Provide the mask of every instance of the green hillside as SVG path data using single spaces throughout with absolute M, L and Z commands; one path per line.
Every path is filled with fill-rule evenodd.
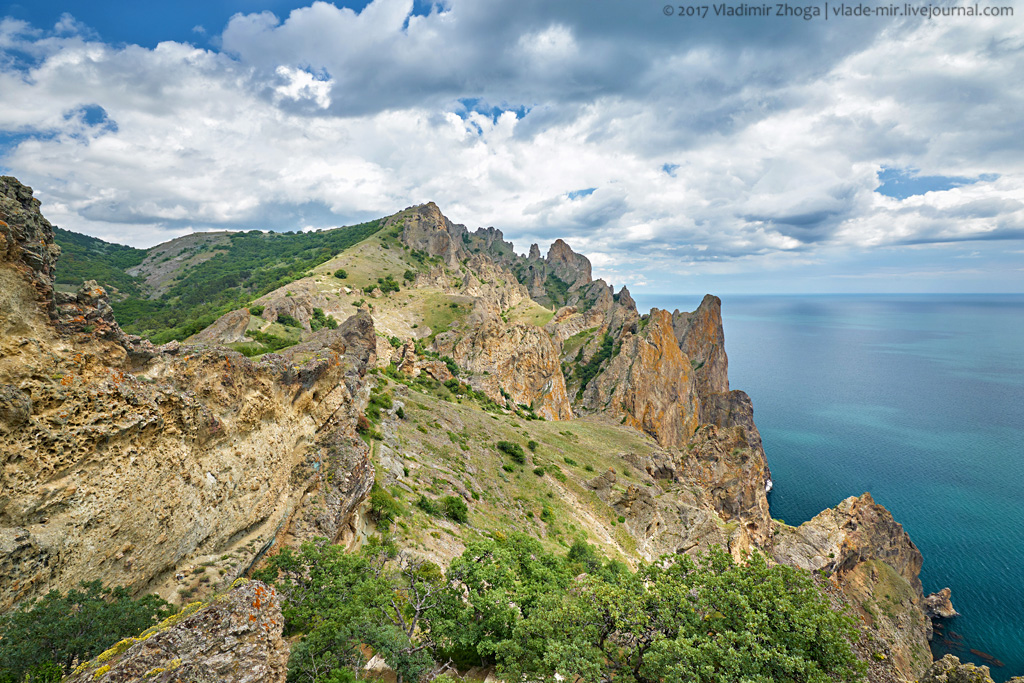
M 144 295 L 144 285 L 141 279 L 127 274 L 126 270 L 142 263 L 147 254 L 147 250 L 106 242 L 100 239 L 54 227 L 56 241 L 62 251 L 56 267 L 55 282 L 62 289 L 75 290 L 86 280 L 96 280 L 109 290 L 113 288 L 123 296 L 139 298 Z
M 383 224 L 379 219 L 357 225 L 311 233 L 266 233 L 256 230 L 231 234 L 226 245 L 216 247 L 213 257 L 185 268 L 176 274 L 171 287 L 158 298 L 147 298 L 143 279 L 128 275 L 124 270 L 142 263 L 150 250 L 133 249 L 59 229 L 56 240 L 64 252 L 58 263 L 58 283 L 76 287 L 89 278 L 108 288 L 114 287 L 127 297 L 111 302 L 117 319 L 126 332 L 142 335 L 156 343 L 185 338 L 206 327 L 220 316 L 288 283 L 306 276 L 309 270 L 329 260 L 339 252 L 376 233 Z

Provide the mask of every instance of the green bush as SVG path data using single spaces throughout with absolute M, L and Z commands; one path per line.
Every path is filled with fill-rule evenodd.
M 265 309 L 264 305 L 254 305 L 249 308 L 250 314 L 254 316 L 261 316 Z
M 529 441 L 528 442 L 527 447 L 531 452 L 535 452 L 539 445 L 535 440 L 531 440 Z
M 298 328 L 302 329 L 302 324 L 296 319 L 290 315 L 281 313 L 282 314 L 278 314 L 276 322 L 284 326 L 289 327 Z
M 468 520 L 468 507 L 464 500 L 460 497 L 448 495 L 441 500 L 441 507 L 445 516 L 454 521 L 460 523 L 466 523 Z
M 386 490 L 375 483 L 370 494 L 370 516 L 377 523 L 378 529 L 384 531 L 388 530 L 395 519 L 400 516 L 403 510 L 401 504 Z
M 310 323 L 310 327 L 313 332 L 323 328 L 332 329 L 336 329 L 338 326 L 338 322 L 333 316 L 325 314 L 324 310 L 321 308 L 314 308 Z
M 416 507 L 420 509 L 429 515 L 439 517 L 443 515 L 441 508 L 432 500 L 421 494 L 420 498 L 415 503 Z
M 347 271 L 343 268 L 334 271 L 334 276 L 339 279 L 347 279 L 348 275 Z
M 534 474 L 540 477 L 544 476 L 544 469 L 541 467 L 535 467 L 533 471 Z
M 508 455 L 516 462 L 521 465 L 526 463 L 526 458 L 525 453 L 520 445 L 516 443 L 502 440 L 502 441 L 497 442 L 496 447 L 498 450 Z
M 446 366 L 448 370 L 453 376 L 457 376 L 460 374 L 460 370 L 457 364 L 451 357 L 447 356 L 442 356 L 440 359 Z

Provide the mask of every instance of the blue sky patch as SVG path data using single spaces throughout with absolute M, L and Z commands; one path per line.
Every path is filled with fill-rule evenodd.
M 875 191 L 886 196 L 902 200 L 911 196 L 920 195 L 933 191 L 943 191 L 976 183 L 980 181 L 990 182 L 998 178 L 998 174 L 983 174 L 975 178 L 959 176 L 919 176 L 915 170 L 884 167 L 878 172 L 878 178 L 881 184 Z
M 661 168 L 665 173 L 671 177 L 676 177 L 676 172 L 680 166 L 678 164 L 668 163 L 664 163 Z
M 571 200 L 575 200 L 579 198 L 586 197 L 594 193 L 597 188 L 587 188 L 568 192 L 567 197 Z
M 455 110 L 455 113 L 465 120 L 471 112 L 473 112 L 487 116 L 496 123 L 499 117 L 506 112 L 510 111 L 514 113 L 517 119 L 522 119 L 528 114 L 531 108 L 524 105 L 512 106 L 505 104 L 501 106 L 494 106 L 490 104 L 482 98 L 459 98 L 457 101 L 461 106 Z

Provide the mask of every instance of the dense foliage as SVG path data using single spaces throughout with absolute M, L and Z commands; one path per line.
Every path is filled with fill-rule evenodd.
M 395 669 L 399 682 L 421 680 L 445 666 L 496 665 L 504 680 L 554 680 L 557 674 L 587 682 L 653 683 L 659 681 L 821 682 L 857 680 L 865 671 L 849 645 L 856 632 L 852 619 L 834 611 L 806 572 L 785 566 L 771 566 L 757 553 L 738 565 L 727 553 L 716 549 L 694 560 L 686 556 L 671 556 L 631 573 L 622 563 L 608 562 L 590 545 L 578 540 L 564 557 L 547 552 L 535 538 L 515 534 L 510 539 L 474 541 L 443 573 L 436 565 L 399 555 L 378 541 L 354 556 L 324 542 L 305 545 L 299 553 L 287 550 L 272 559 L 259 578 L 275 582 L 286 597 L 285 617 L 288 633 L 305 635 L 293 648 L 289 680 L 316 683 L 354 680 L 365 654 L 359 645 L 368 645 Z
M 68 675 L 76 664 L 91 659 L 123 638 L 136 635 L 172 613 L 170 605 L 155 595 L 148 595 L 134 601 L 124 587 L 104 588 L 99 581 L 82 582 L 80 590 L 72 590 L 65 594 L 54 590 L 36 602 L 24 604 L 0 618 L 0 683 L 40 683 L 60 680 L 62 675 Z
M 106 242 L 100 239 L 76 233 L 58 228 L 54 228 L 56 242 L 62 249 L 55 270 L 55 282 L 59 285 L 68 285 L 77 289 L 84 281 L 92 279 L 107 287 L 115 287 L 123 296 L 140 297 L 143 293 L 142 281 L 138 278 L 128 275 L 125 271 L 141 263 L 147 255 L 146 250 Z
M 383 225 L 382 219 L 349 227 L 308 233 L 266 233 L 256 230 L 231 234 L 227 244 L 215 246 L 215 256 L 184 270 L 160 299 L 144 299 L 140 281 L 125 274 L 123 269 L 139 263 L 147 252 L 104 242 L 65 231 L 59 231 L 56 242 L 73 257 L 67 265 L 63 254 L 58 263 L 58 282 L 80 285 L 84 279 L 95 279 L 102 285 L 113 285 L 131 295 L 126 300 L 113 302 L 115 316 L 127 332 L 143 335 L 156 343 L 185 338 L 201 330 L 228 311 L 245 306 L 254 299 L 306 275 L 310 269 L 327 261 L 343 250 L 376 233 Z

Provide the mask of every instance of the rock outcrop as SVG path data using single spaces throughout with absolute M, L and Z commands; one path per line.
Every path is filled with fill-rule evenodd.
M 702 490 L 683 480 L 665 482 L 649 487 L 628 483 L 621 487 L 614 472 L 608 471 L 588 482 L 588 486 L 623 519 L 627 529 L 637 544 L 637 552 L 645 561 L 652 561 L 665 554 L 698 553 L 716 545 L 732 549 L 735 544 L 731 534 L 735 527 L 730 527 L 717 516 Z
M 923 599 L 923 608 L 927 616 L 932 619 L 947 618 L 952 618 L 960 615 L 954 608 L 951 601 L 951 589 L 947 587 L 935 593 L 930 594 Z
M 689 360 L 693 369 L 698 392 L 702 396 L 729 391 L 728 370 L 728 361 L 725 351 L 720 299 L 709 294 L 705 296 L 698 308 L 692 313 L 681 312 L 677 310 L 672 313 L 672 327 L 681 349 Z
M 699 401 L 692 384 L 690 362 L 680 350 L 673 333 L 671 314 L 654 308 L 645 329 L 637 335 L 627 332 L 622 336 L 618 353 L 614 353 L 603 372 L 588 383 L 582 397 L 582 405 L 593 411 L 607 411 L 623 415 L 625 423 L 654 437 L 662 446 L 679 448 L 685 445 L 699 424 Z
M 196 590 L 199 575 L 178 570 L 201 562 L 210 584 L 222 584 L 240 574 L 273 543 L 317 535 L 345 538 L 355 508 L 368 492 L 374 477 L 366 446 L 355 436 L 355 423 L 369 393 L 362 376 L 372 366 L 376 339 L 371 318 L 364 312 L 301 345 L 255 362 L 225 349 L 171 345 L 158 349 L 123 334 L 111 317 L 102 289 L 89 287 L 53 309 L 46 297 L 53 265 L 45 259 L 25 260 L 17 241 L 0 262 L 0 279 L 14 286 L 3 291 L 17 304 L 3 309 L 5 333 L 0 339 L 0 429 L 5 432 L 0 473 L 0 610 L 53 589 L 66 590 L 87 579 L 160 593 L 165 599 Z M 15 224 L 37 228 L 32 245 L 52 244 L 49 225 L 39 216 L 19 215 Z M 24 187 L 16 192 L 22 211 L 39 211 Z
M 923 609 L 924 598 L 919 577 L 922 555 L 902 527 L 883 506 L 876 504 L 869 493 L 860 496 L 847 498 L 836 507 L 824 511 L 798 528 L 777 524 L 772 554 L 778 562 L 814 571 L 826 571 L 857 610 L 861 619 L 890 647 L 890 658 L 897 671 L 908 681 L 923 674 L 932 661 L 928 642 L 932 632 L 931 623 Z
M 5 335 L 15 331 L 7 327 L 17 319 L 33 315 L 37 309 L 51 318 L 55 317 L 53 274 L 60 251 L 54 240 L 53 227 L 39 212 L 40 202 L 32 196 L 32 190 L 12 177 L 0 175 L 0 262 L 9 265 L 0 282 L 0 311 L 3 316 L 0 332 Z M 26 287 L 30 288 L 32 297 L 26 297 Z
M 441 258 L 447 266 L 456 267 L 462 259 L 469 256 L 463 243 L 462 235 L 466 234 L 466 226 L 456 225 L 443 215 L 435 203 L 430 202 L 423 205 L 412 207 L 388 219 L 384 227 L 385 230 L 393 225 L 401 224 L 403 229 L 401 238 L 403 243 Z
M 440 354 L 450 356 L 461 367 L 475 374 L 471 383 L 498 403 L 505 403 L 502 391 L 509 395 L 514 403 L 531 406 L 536 413 L 546 419 L 559 420 L 570 419 L 572 415 L 557 350 L 543 331 L 533 326 L 514 324 L 509 326 L 496 317 L 483 316 L 464 332 L 450 332 L 438 335 L 434 347 Z
M 136 638 L 127 638 L 92 661 L 83 664 L 67 679 L 68 683 L 125 683 L 144 680 L 162 683 L 284 683 L 287 677 L 287 664 L 290 648 L 282 636 L 283 624 L 280 597 L 275 590 L 258 581 L 250 581 L 208 604 L 194 603 L 161 624 L 145 631 Z

